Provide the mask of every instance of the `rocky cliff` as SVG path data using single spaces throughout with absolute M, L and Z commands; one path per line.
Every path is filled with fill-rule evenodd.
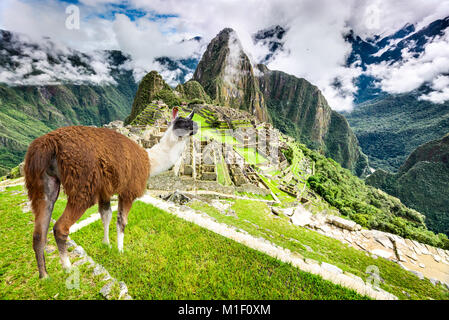
M 255 116 L 261 121 L 268 121 L 268 114 L 263 96 L 260 92 L 258 82 L 251 63 L 248 57 L 243 50 L 242 46 L 234 30 L 227 28 L 219 33 L 209 44 L 196 69 L 193 78 L 200 83 L 211 98 L 218 104 L 248 111 Z
M 271 71 L 264 65 L 257 65 L 258 81 L 266 102 L 268 110 L 275 127 L 292 136 L 298 138 L 309 147 L 317 150 L 340 163 L 344 167 L 351 170 L 360 176 L 366 174 L 368 162 L 366 157 L 360 150 L 357 139 L 345 118 L 330 108 L 325 98 L 319 89 L 306 80 L 280 71 Z

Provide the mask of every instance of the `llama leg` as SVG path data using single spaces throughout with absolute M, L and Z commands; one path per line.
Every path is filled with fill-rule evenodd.
M 118 209 L 117 220 L 117 244 L 119 252 L 123 252 L 124 231 L 127 224 L 127 220 L 128 214 L 131 208 L 132 204 L 133 201 L 119 197 Z
M 47 240 L 48 229 L 54 204 L 59 194 L 60 183 L 58 179 L 54 177 L 50 177 L 45 172 L 43 177 L 44 187 L 44 199 L 37 199 L 32 202 L 32 206 L 35 217 L 35 221 L 33 237 L 33 249 L 35 252 L 40 278 L 46 278 L 48 275 L 46 269 L 44 250 Z
M 112 211 L 110 206 L 110 202 L 109 200 L 105 201 L 100 200 L 99 203 L 99 210 L 101 217 L 104 229 L 104 234 L 103 243 L 109 245 L 109 227 L 112 216 Z
M 61 217 L 57 221 L 54 226 L 53 230 L 55 238 L 58 248 L 61 262 L 63 269 L 68 270 L 71 268 L 71 264 L 68 255 L 66 243 L 69 234 L 69 230 L 72 225 L 80 218 L 87 208 L 88 206 L 79 207 L 74 205 L 70 198 L 66 207 Z

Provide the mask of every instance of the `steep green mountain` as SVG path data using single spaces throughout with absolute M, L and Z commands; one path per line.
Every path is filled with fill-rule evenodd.
M 175 103 L 179 103 L 171 88 L 162 78 L 162 76 L 155 71 L 152 71 L 145 75 L 142 79 L 140 83 L 133 102 L 131 111 L 130 115 L 126 118 L 125 123 L 128 124 L 132 122 L 145 108 L 147 104 L 154 100 L 162 99 L 168 104 Z
M 241 44 L 234 30 L 227 28 L 223 30 L 210 42 L 197 67 L 194 74 L 193 79 L 197 81 L 204 87 L 205 91 L 217 104 L 245 110 L 256 116 L 261 121 L 268 121 L 268 114 L 263 97 L 259 89 L 259 86 L 251 63 L 248 57 L 244 52 Z
M 197 102 L 206 103 L 211 103 L 211 99 L 199 82 L 198 82 L 194 80 L 190 80 L 186 82 L 186 83 L 178 85 L 175 90 L 179 95 L 182 99 L 188 100 L 192 101 L 196 99 L 199 101 Z
M 144 77 L 141 81 L 135 96 L 130 115 L 125 119 L 125 124 L 132 124 L 135 119 L 139 120 L 139 115 L 155 100 L 160 100 L 169 106 L 179 105 L 183 102 L 192 103 L 210 103 L 211 99 L 198 81 L 190 80 L 183 84 L 179 84 L 174 90 L 166 83 L 158 72 L 153 70 L 146 75 Z
M 263 65 L 259 65 L 254 70 L 246 54 L 245 54 L 234 30 L 228 28 L 221 31 L 209 44 L 194 74 L 194 79 L 200 83 L 216 104 L 250 111 L 260 120 L 273 122 L 274 126 L 286 133 L 301 140 L 311 147 L 334 159 L 350 170 L 361 176 L 367 173 L 367 157 L 361 152 L 356 138 L 344 117 L 331 110 L 320 90 L 307 81 L 279 71 L 271 71 Z
M 48 40 L 38 43 L 33 42 L 22 35 L 0 30 L 0 175 L 3 175 L 22 161 L 29 143 L 37 137 L 61 126 L 82 124 L 99 126 L 117 119 L 124 119 L 129 113 L 137 87 L 131 70 L 124 68 L 130 58 L 119 51 L 106 51 L 96 52 L 89 55 L 67 48 L 62 49 Z
M 442 138 L 431 141 L 420 146 L 410 154 L 397 173 L 393 174 L 381 169 L 376 171 L 366 179 L 366 183 L 383 190 L 388 193 L 399 198 L 404 204 L 421 212 L 426 215 L 426 223 L 429 229 L 435 232 L 440 232 L 449 235 L 449 133 Z
M 360 150 L 357 139 L 343 116 L 332 110 L 319 89 L 304 79 L 293 76 L 280 71 L 271 71 L 264 65 L 258 65 L 260 88 L 265 98 L 270 116 L 275 127 L 306 144 L 310 148 L 315 149 L 333 159 L 359 176 L 366 174 L 368 163 L 367 158 Z
M 29 143 L 37 137 L 61 126 L 74 125 L 101 125 L 117 119 L 124 119 L 129 112 L 132 101 L 131 93 L 134 89 L 127 80 L 125 85 L 112 86 L 73 85 L 35 86 L 16 86 L 12 87 L 4 84 L 0 84 L 0 175 L 4 174 L 10 169 L 22 161 Z
M 403 164 L 409 154 L 419 146 L 429 141 L 437 139 L 449 132 L 449 102 L 438 104 L 423 100 L 419 100 L 420 92 L 413 92 L 405 94 L 390 95 L 366 102 L 357 106 L 351 113 L 344 113 L 356 136 L 364 153 L 368 155 L 371 167 L 380 168 L 394 172 Z

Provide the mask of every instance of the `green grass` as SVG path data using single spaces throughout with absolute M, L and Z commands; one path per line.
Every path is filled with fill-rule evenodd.
M 125 238 L 125 254 L 119 254 L 115 247 L 115 212 L 111 227 L 111 241 L 114 249 L 110 249 L 101 244 L 102 232 L 101 220 L 96 222 L 71 235 L 71 238 L 84 247 L 89 255 L 97 262 L 101 264 L 118 280 L 124 280 L 132 297 L 136 299 L 367 299 L 353 291 L 331 283 L 317 276 L 302 272 L 296 268 L 197 226 L 158 209 L 136 201 L 131 212 Z M 48 280 L 39 280 L 32 244 L 33 218 L 32 213 L 23 213 L 19 206 L 27 201 L 22 186 L 11 187 L 0 194 L 0 212 L 2 240 L 0 244 L 0 299 L 103 299 L 99 292 L 104 284 L 100 276 L 94 277 L 86 265 L 80 267 L 80 289 L 68 289 L 65 284 L 69 275 L 62 271 L 57 251 L 46 253 L 47 269 L 50 275 Z M 55 246 L 53 237 L 49 233 L 49 245 Z M 61 199 L 60 206 L 64 205 Z
M 223 158 L 222 157 L 218 160 L 217 165 L 217 179 L 219 183 L 226 186 L 230 186 L 233 185 L 232 181 L 229 175 L 229 172 Z
M 233 204 L 231 208 L 235 211 L 237 217 L 225 215 L 210 205 L 197 201 L 190 204 L 192 208 L 203 212 L 222 222 L 242 229 L 257 237 L 262 237 L 276 244 L 300 254 L 306 258 L 333 264 L 348 272 L 356 275 L 366 280 L 368 276 L 365 272 L 367 267 L 371 265 L 377 266 L 380 271 L 380 276 L 386 281 L 380 286 L 385 290 L 390 292 L 402 299 L 409 299 L 402 291 L 409 293 L 412 299 L 449 299 L 449 292 L 440 286 L 433 286 L 428 279 L 421 280 L 413 274 L 402 269 L 396 264 L 381 258 L 374 259 L 361 251 L 350 247 L 337 240 L 303 228 L 295 226 L 289 222 L 288 217 L 284 216 L 277 217 L 271 213 L 269 208 L 265 203 L 248 200 L 229 200 Z M 308 251 L 307 247 L 313 250 Z
M 261 178 L 267 185 L 272 192 L 276 195 L 283 205 L 290 203 L 295 201 L 296 199 L 285 192 L 281 190 L 276 186 L 280 185 L 274 180 L 270 179 L 262 175 L 259 175 Z
M 195 113 L 193 120 L 198 123 L 200 130 L 194 135 L 203 141 L 206 138 L 211 138 L 217 141 L 233 145 L 238 144 L 238 141 L 232 136 L 226 133 L 227 130 L 213 128 L 207 123 L 205 118 Z
M 265 196 L 260 194 L 256 194 L 248 192 L 241 192 L 237 191 L 234 193 L 238 196 L 246 197 L 251 198 L 262 200 L 270 200 L 270 201 L 274 200 L 272 196 L 270 194 Z
M 247 163 L 256 165 L 259 164 L 268 162 L 268 160 L 264 157 L 259 154 L 254 148 L 243 148 L 234 146 L 234 149 L 244 158 Z
M 98 239 L 103 230 L 99 220 L 74 234 L 73 238 L 82 245 L 93 259 L 103 265 L 113 276 L 127 284 L 130 294 L 135 299 L 362 299 L 363 297 L 352 291 L 324 280 L 317 276 L 302 272 L 296 268 L 183 220 L 147 204 L 136 202 L 131 211 L 125 237 L 125 252 L 120 254 L 114 249 L 105 248 Z M 115 246 L 115 239 L 111 236 L 111 243 Z M 111 226 L 115 226 L 114 217 Z M 112 236 L 116 233 L 111 229 Z
M 27 201 L 26 197 L 23 193 L 21 186 L 7 188 L 5 192 L 0 193 L 0 231 L 2 238 L 0 245 L 0 300 L 23 299 L 37 299 L 41 300 L 52 299 L 103 299 L 99 292 L 104 283 L 99 276 L 95 278 L 87 266 L 79 266 L 80 278 L 79 288 L 67 289 L 66 281 L 70 275 L 65 273 L 62 269 L 59 260 L 59 256 L 56 250 L 50 254 L 46 253 L 47 270 L 51 278 L 43 281 L 39 279 L 32 243 L 32 239 L 34 220 L 32 213 L 23 213 L 20 207 L 21 204 Z M 50 232 L 48 236 L 49 245 L 57 247 L 53 236 Z M 97 235 L 98 240 L 101 241 L 101 235 Z

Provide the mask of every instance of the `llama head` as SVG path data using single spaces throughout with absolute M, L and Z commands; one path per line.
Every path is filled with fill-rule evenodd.
M 198 126 L 192 119 L 194 114 L 194 110 L 187 118 L 179 117 L 178 114 L 178 110 L 176 106 L 173 110 L 172 121 L 158 144 L 154 145 L 152 148 L 147 150 L 149 157 L 151 166 L 150 173 L 151 177 L 167 170 L 175 164 L 180 158 L 190 136 L 195 134 L 198 130 Z
M 174 138 L 179 140 L 183 140 L 187 138 L 192 135 L 196 134 L 198 130 L 198 124 L 192 120 L 194 114 L 194 110 L 186 118 L 178 116 L 178 107 L 173 108 L 172 120 L 168 129 L 171 133 Z

